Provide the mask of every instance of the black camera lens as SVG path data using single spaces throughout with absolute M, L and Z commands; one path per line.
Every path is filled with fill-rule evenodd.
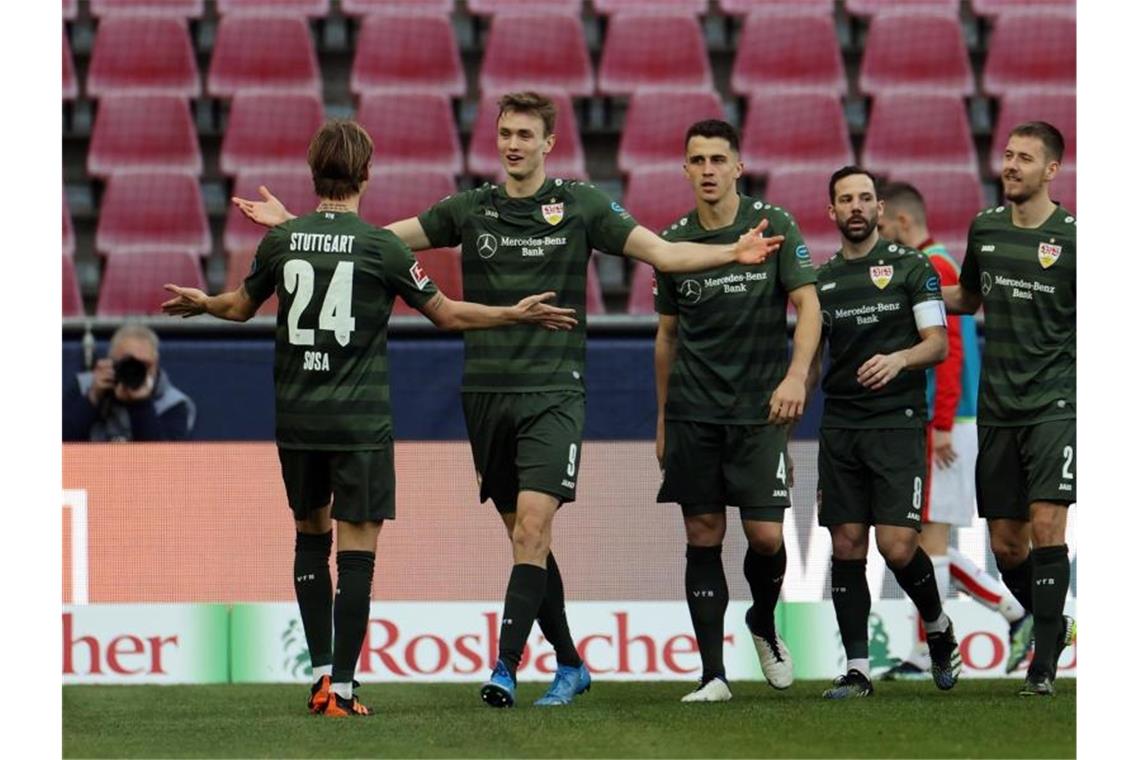
M 132 356 L 126 356 L 114 362 L 115 383 L 123 386 L 129 390 L 137 390 L 145 384 L 147 378 L 148 368 L 144 362 Z

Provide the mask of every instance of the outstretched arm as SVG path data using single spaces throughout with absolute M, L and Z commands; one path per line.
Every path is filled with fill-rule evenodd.
M 785 236 L 764 237 L 763 233 L 769 224 L 765 218 L 754 228 L 740 237 L 735 245 L 714 245 L 686 242 L 669 242 L 656 235 L 644 227 L 638 226 L 628 236 L 624 250 L 626 255 L 651 264 L 660 272 L 691 272 L 704 270 L 735 262 L 745 264 L 760 264 L 771 254 L 777 252 Z
M 243 214 L 256 223 L 271 228 L 290 220 L 296 217 L 283 204 L 280 200 L 270 192 L 266 186 L 258 185 L 258 192 L 262 198 L 261 202 L 232 196 L 231 202 L 241 210 Z
M 163 288 L 177 296 L 163 303 L 162 308 L 164 313 L 173 316 L 189 317 L 204 313 L 226 320 L 244 322 L 250 319 L 256 312 L 259 305 L 248 294 L 243 284 L 236 290 L 209 297 L 204 291 L 193 288 L 183 287 L 167 283 Z
M 465 301 L 455 301 L 446 297 L 443 293 L 438 293 L 419 309 L 439 328 L 451 331 L 460 331 L 491 328 L 514 324 L 536 324 L 553 331 L 572 330 L 577 323 L 574 310 L 570 308 L 558 307 L 545 303 L 555 297 L 553 290 L 521 299 L 516 305 L 509 307 L 497 307 Z

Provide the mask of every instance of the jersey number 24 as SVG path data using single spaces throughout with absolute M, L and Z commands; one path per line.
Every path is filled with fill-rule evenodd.
M 339 346 L 347 346 L 355 326 L 355 320 L 351 313 L 354 262 L 341 261 L 337 265 L 323 299 L 318 320 L 318 329 L 332 331 Z M 315 342 L 315 331 L 311 328 L 301 328 L 299 324 L 300 318 L 312 299 L 316 272 L 308 261 L 301 259 L 293 259 L 286 262 L 283 271 L 285 289 L 294 296 L 287 317 L 289 341 L 292 345 L 312 346 Z

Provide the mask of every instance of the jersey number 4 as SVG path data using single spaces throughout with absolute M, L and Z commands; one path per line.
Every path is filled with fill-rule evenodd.
M 318 329 L 332 331 L 339 345 L 347 346 L 355 326 L 355 320 L 351 313 L 354 262 L 341 261 L 337 265 L 323 299 L 318 320 Z M 286 262 L 283 270 L 285 290 L 294 295 L 287 317 L 290 344 L 310 346 L 315 344 L 315 330 L 299 327 L 300 318 L 312 299 L 316 272 L 308 261 L 301 259 L 294 259 Z

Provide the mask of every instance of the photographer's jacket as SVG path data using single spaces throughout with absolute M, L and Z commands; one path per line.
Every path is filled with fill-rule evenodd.
M 93 381 L 92 372 L 77 373 L 76 382 L 65 389 L 63 403 L 63 441 L 169 441 L 186 439 L 193 428 L 196 416 L 196 409 L 193 401 L 171 383 L 165 371 L 159 369 L 151 398 L 125 405 L 109 394 L 97 408 L 86 398 Z

